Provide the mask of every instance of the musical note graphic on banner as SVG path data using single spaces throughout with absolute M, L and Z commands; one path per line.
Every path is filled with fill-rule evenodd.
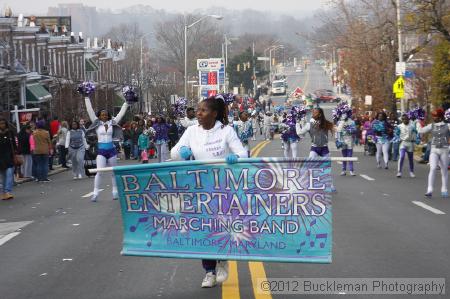
M 306 236 L 310 236 L 311 234 L 311 230 L 310 230 L 315 224 L 316 226 L 316 220 L 315 218 L 312 222 L 311 220 L 309 227 L 310 225 L 309 231 L 307 228 L 306 232 Z
M 148 221 L 149 217 L 142 217 L 140 218 L 139 218 L 137 223 L 136 225 L 132 225 L 130 228 L 131 233 L 132 232 L 135 232 L 141 223 L 144 223 Z
M 327 241 L 328 235 L 327 233 L 324 233 L 320 234 L 316 234 L 316 236 L 315 240 L 317 241 L 318 239 L 322 240 L 319 245 L 320 245 L 320 248 L 324 248 L 325 246 L 325 242 Z M 310 243 L 310 247 L 314 247 L 315 245 L 315 241 L 311 241 Z
M 297 248 L 297 254 L 299 254 L 300 253 L 302 248 L 306 243 L 306 241 L 304 241 L 300 243 L 300 246 L 298 250 Z
M 157 235 L 158 233 L 159 232 L 155 231 L 151 234 L 151 236 L 150 240 L 147 241 L 147 246 L 150 247 L 152 246 L 152 241 L 153 237 Z

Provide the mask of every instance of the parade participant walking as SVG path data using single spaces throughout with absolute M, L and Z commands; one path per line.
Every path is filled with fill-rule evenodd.
M 53 151 L 52 143 L 50 137 L 49 131 L 44 129 L 45 125 L 45 120 L 39 120 L 36 124 L 36 130 L 33 132 L 30 144 L 30 146 L 34 156 L 34 160 L 36 163 L 36 178 L 38 182 L 49 182 L 48 176 L 49 168 L 48 166 L 49 162 L 49 156 L 51 156 Z
M 334 125 L 329 121 L 325 118 L 324 112 L 322 108 L 314 108 L 312 112 L 312 116 L 311 120 L 302 127 L 300 123 L 296 123 L 296 131 L 299 136 L 304 136 L 307 132 L 310 135 L 312 143 L 309 155 L 309 159 L 315 159 L 319 157 L 325 158 L 329 158 L 330 154 L 328 146 L 328 133 L 334 131 Z M 334 185 L 331 186 L 331 191 L 334 192 L 336 191 Z
M 96 159 L 97 168 L 103 168 L 107 166 L 112 167 L 116 165 L 117 161 L 117 151 L 113 141 L 116 139 L 123 140 L 123 133 L 122 129 L 118 124 L 125 114 L 129 106 L 127 102 L 124 102 L 117 116 L 113 118 L 107 110 L 99 110 L 96 114 L 94 111 L 89 97 L 85 97 L 85 103 L 89 117 L 92 123 L 90 127 L 87 129 L 87 133 L 94 132 L 97 134 L 98 144 L 98 153 Z M 104 173 L 98 172 L 95 177 L 93 196 L 92 196 L 91 201 L 96 202 L 98 197 L 102 176 L 103 178 Z M 118 199 L 118 195 L 116 183 L 114 176 L 111 173 L 112 179 L 112 196 L 114 200 Z
M 250 149 L 249 140 L 253 134 L 254 129 L 253 128 L 252 121 L 248 119 L 248 114 L 245 110 L 239 114 L 240 119 L 234 126 L 235 129 L 239 139 L 241 140 L 242 144 L 247 151 L 248 152 L 248 156 L 250 156 Z
M 417 137 L 417 133 L 416 126 L 410 120 L 407 114 L 403 114 L 401 119 L 402 123 L 398 125 L 394 132 L 395 134 L 395 138 L 399 140 L 400 144 L 399 147 L 400 153 L 400 157 L 398 163 L 398 171 L 397 176 L 399 179 L 402 175 L 403 164 L 405 159 L 406 153 L 408 156 L 410 173 L 410 177 L 415 178 L 414 169 L 414 145 L 416 141 Z
M 271 140 L 271 132 L 273 120 L 272 113 L 269 111 L 267 111 L 264 116 L 263 121 L 263 127 L 265 140 Z
M 281 137 L 283 143 L 284 155 L 285 158 L 294 158 L 298 156 L 298 145 L 300 138 L 296 130 L 297 124 L 300 120 L 302 118 L 306 115 L 306 109 L 303 107 L 294 107 L 288 114 L 284 114 L 282 122 L 280 126 L 282 132 Z
M 197 160 L 225 159 L 227 163 L 232 164 L 236 163 L 239 157 L 247 157 L 247 151 L 243 146 L 236 133 L 228 124 L 227 112 L 226 105 L 223 98 L 210 97 L 200 102 L 197 112 L 197 117 L 199 122 L 199 126 L 192 126 L 187 129 L 177 144 L 171 151 L 171 158 L 177 160 L 188 160 L 192 156 Z M 228 277 L 228 269 L 227 262 L 212 260 L 202 260 L 202 264 L 206 274 L 202 282 L 201 287 L 206 288 L 212 287 L 219 283 L 224 282 Z
M 342 156 L 345 157 L 353 157 L 353 149 L 355 142 L 356 127 L 355 122 L 351 119 L 352 111 L 351 107 L 346 103 L 341 103 L 335 110 L 336 119 L 338 119 L 336 133 L 337 131 L 337 138 L 336 142 L 337 148 L 341 148 Z M 347 162 L 345 160 L 342 164 L 342 170 L 341 175 L 344 176 L 346 175 L 347 166 Z M 355 176 L 353 162 L 348 162 L 349 166 L 349 171 L 351 176 Z
M 73 179 L 82 179 L 84 170 L 84 163 L 85 151 L 90 148 L 86 140 L 84 131 L 81 128 L 79 122 L 73 121 L 71 125 L 71 130 L 67 134 L 65 143 L 65 147 L 68 151 L 68 155 L 71 161 L 72 165 Z
M 256 141 L 257 132 L 260 131 L 259 118 L 257 111 L 256 110 L 252 112 L 251 117 L 252 126 L 253 130 L 252 139 L 254 141 Z
M 14 157 L 16 150 L 16 145 L 14 131 L 9 128 L 8 122 L 4 118 L 0 118 L 0 152 L 2 153 L 0 156 L 0 174 L 1 192 L 0 196 L 2 200 L 8 200 L 13 199 L 12 190 L 14 182 Z
M 21 166 L 21 173 L 24 178 L 28 178 L 32 177 L 32 167 L 33 167 L 30 142 L 31 131 L 31 127 L 28 125 L 24 125 L 21 129 L 18 135 L 18 153 L 22 155 L 23 157 L 23 163 Z
M 156 122 L 153 126 L 153 128 L 155 131 L 154 141 L 156 145 L 157 149 L 158 161 L 160 163 L 166 161 L 168 158 L 169 151 L 168 148 L 169 137 L 168 135 L 170 126 L 166 122 L 164 118 L 161 115 L 157 117 Z
M 433 123 L 419 129 L 419 133 L 422 134 L 431 133 L 432 136 L 430 158 L 429 157 L 430 170 L 428 178 L 428 184 L 427 191 L 425 195 L 427 197 L 431 197 L 435 180 L 437 168 L 440 167 L 441 171 L 441 177 L 442 181 L 441 194 L 443 198 L 448 198 L 448 175 L 449 149 L 450 125 L 444 122 L 444 110 L 440 108 L 432 112 Z
M 59 129 L 57 133 L 57 148 L 59 155 L 59 164 L 64 168 L 68 168 L 67 163 L 67 152 L 65 144 L 66 144 L 66 138 L 68 131 L 68 125 L 67 121 L 62 121 Z
M 385 112 L 379 112 L 371 126 L 375 134 L 377 151 L 376 153 L 377 167 L 381 169 L 381 158 L 383 155 L 384 164 L 384 168 L 388 170 L 389 154 L 390 142 L 392 138 L 393 133 L 393 129 L 387 121 L 387 116 Z

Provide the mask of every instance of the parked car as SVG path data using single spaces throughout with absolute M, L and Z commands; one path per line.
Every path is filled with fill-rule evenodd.
M 302 73 L 303 71 L 304 70 L 300 67 L 296 68 L 295 72 L 298 73 Z

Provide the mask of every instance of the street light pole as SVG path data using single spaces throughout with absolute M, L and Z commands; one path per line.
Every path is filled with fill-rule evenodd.
M 223 19 L 223 17 L 219 15 L 205 15 L 191 24 L 189 25 L 186 24 L 186 20 L 185 19 L 184 32 L 184 59 L 184 97 L 187 98 L 187 52 L 187 33 L 188 29 L 192 27 L 198 23 L 209 17 L 219 20 Z
M 398 44 L 398 49 L 399 63 L 402 63 L 403 61 L 403 52 L 402 37 L 401 20 L 400 1 L 401 0 L 396 0 L 396 4 L 397 22 Z M 403 96 L 400 100 L 401 108 L 401 113 L 403 114 L 405 111 L 405 105 Z

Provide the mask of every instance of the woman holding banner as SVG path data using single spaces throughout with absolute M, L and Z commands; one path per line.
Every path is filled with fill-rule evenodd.
M 228 164 L 232 164 L 237 163 L 238 159 L 248 157 L 248 152 L 243 146 L 234 129 L 228 125 L 227 101 L 228 97 L 220 96 L 210 97 L 204 100 L 200 103 L 197 111 L 198 125 L 188 127 L 177 144 L 171 149 L 171 158 L 175 160 L 188 160 L 192 158 L 198 160 L 225 159 Z M 224 282 L 228 277 L 228 265 L 226 261 L 206 260 L 202 260 L 202 264 L 206 274 L 202 282 L 202 288 L 208 288 L 213 287 L 218 283 Z
M 122 140 L 123 138 L 123 133 L 122 129 L 118 124 L 125 114 L 129 105 L 126 101 L 123 104 L 120 111 L 116 117 L 112 117 L 108 111 L 104 109 L 100 110 L 96 113 L 94 111 L 90 100 L 88 96 L 90 93 L 83 92 L 85 95 L 85 103 L 88 114 L 92 124 L 87 130 L 87 136 L 91 131 L 96 133 L 98 140 L 98 150 L 96 160 L 97 168 L 112 167 L 116 165 L 117 161 L 117 151 L 113 141 L 117 139 Z M 93 195 L 91 199 L 92 202 L 96 202 L 98 197 L 102 176 L 105 174 L 101 172 L 97 172 L 95 178 Z M 112 196 L 114 200 L 118 200 L 118 193 L 115 179 L 112 174 Z

